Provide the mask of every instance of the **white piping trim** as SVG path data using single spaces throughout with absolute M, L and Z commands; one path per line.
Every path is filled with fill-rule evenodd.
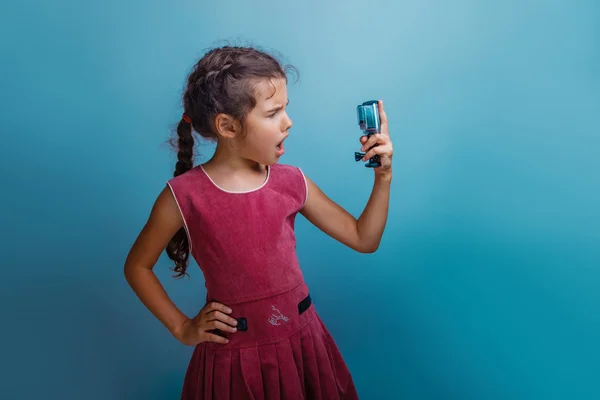
M 191 259 L 192 251 L 192 243 L 190 234 L 186 220 L 182 210 L 178 201 L 177 197 L 173 188 L 169 182 L 167 182 L 177 206 L 182 217 L 183 222 L 183 226 L 187 236 L 189 248 L 190 257 Z
M 266 166 L 267 170 L 267 176 L 264 182 L 259 186 L 257 188 L 251 189 L 244 191 L 232 191 L 222 188 L 216 184 L 213 180 L 206 172 L 201 164 L 200 165 L 201 169 L 205 175 L 216 188 L 226 193 L 235 194 L 244 194 L 254 192 L 259 190 L 265 186 L 269 180 L 270 178 L 271 170 L 270 166 Z
M 305 205 L 308 199 L 308 183 L 306 177 L 301 168 L 297 167 L 301 174 L 303 178 L 305 185 L 305 198 L 303 203 L 300 209 L 304 208 Z

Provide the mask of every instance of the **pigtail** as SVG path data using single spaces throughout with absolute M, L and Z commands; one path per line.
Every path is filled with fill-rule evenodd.
M 178 160 L 175 167 L 174 177 L 178 176 L 192 169 L 193 167 L 193 159 L 194 139 L 192 133 L 191 121 L 188 116 L 184 114 L 177 127 L 177 137 L 178 135 L 177 145 L 178 151 L 177 156 Z M 168 256 L 176 263 L 173 269 L 176 273 L 175 277 L 180 277 L 187 275 L 186 271 L 190 255 L 188 238 L 185 229 L 182 227 L 173 237 L 168 244 L 166 250 Z

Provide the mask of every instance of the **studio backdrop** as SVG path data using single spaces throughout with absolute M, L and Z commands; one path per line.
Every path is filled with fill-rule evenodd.
M 297 217 L 298 255 L 315 304 L 346 359 L 362 399 L 468 400 L 599 399 L 600 275 L 600 5 L 591 1 L 279 1 L 52 1 L 29 0 L 4 3 L 0 10 L 2 69 L 0 76 L 1 260 L 0 399 L 128 399 L 158 400 L 177 399 L 192 349 L 177 342 L 137 299 L 122 275 L 125 257 L 176 164 L 168 141 L 181 114 L 181 96 L 187 74 L 206 49 L 227 43 L 259 46 L 298 68 L 299 77 L 290 76 L 288 111 L 294 122 L 282 162 L 299 166 L 334 200 L 358 217 L 368 199 L 374 172 L 353 160 L 360 143 L 355 106 L 367 100 L 384 99 L 395 150 L 390 216 L 381 246 L 375 254 L 357 254 Z M 173 301 L 190 316 L 204 305 L 204 280 L 196 264 L 190 267 L 190 279 L 175 280 L 166 254 L 154 268 Z M 210 158 L 213 146 L 201 144 L 196 163 Z

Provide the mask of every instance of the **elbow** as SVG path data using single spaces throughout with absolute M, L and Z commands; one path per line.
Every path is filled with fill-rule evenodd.
M 375 253 L 378 249 L 378 246 L 372 246 L 367 248 L 362 251 L 363 254 L 371 254 Z
M 154 265 L 152 264 L 148 265 L 140 264 L 136 264 L 130 261 L 125 263 L 123 270 L 123 274 L 126 281 L 132 288 L 136 281 L 142 277 L 148 272 L 152 272 Z
M 129 285 L 132 285 L 133 279 L 134 281 L 137 270 L 136 272 L 136 267 L 132 264 L 130 262 L 126 262 L 123 269 L 123 274 L 125 279 Z
M 123 271 L 124 277 L 127 283 L 131 285 L 131 281 L 132 277 L 131 268 L 129 268 L 126 264 L 125 267 L 124 266 Z
M 363 254 L 370 254 L 374 253 L 378 250 L 379 246 L 379 243 L 374 243 L 372 244 L 367 244 L 361 245 L 355 248 L 356 251 Z
M 363 239 L 357 234 L 350 246 L 351 248 L 359 253 L 366 254 L 370 254 L 375 253 L 378 249 L 380 244 L 381 238 L 375 238 Z

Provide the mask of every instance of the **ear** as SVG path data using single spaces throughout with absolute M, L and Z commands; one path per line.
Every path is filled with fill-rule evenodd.
M 238 134 L 240 130 L 240 126 L 239 122 L 230 116 L 226 114 L 220 113 L 215 118 L 215 126 L 218 135 L 223 137 L 229 139 L 235 138 Z

